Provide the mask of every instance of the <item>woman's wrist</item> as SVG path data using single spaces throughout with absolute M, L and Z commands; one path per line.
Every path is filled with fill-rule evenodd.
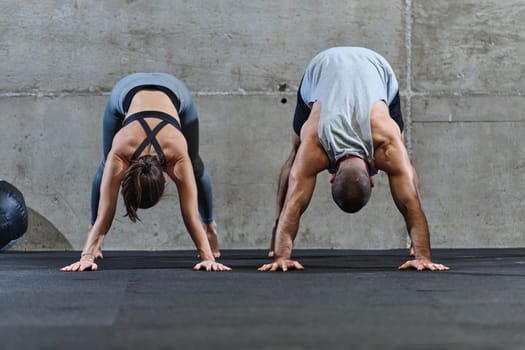
M 81 261 L 94 261 L 95 259 L 95 255 L 94 253 L 86 252 L 83 251 L 81 254 Z
M 215 259 L 212 252 L 207 250 L 201 249 L 199 249 L 199 255 L 202 261 L 215 261 Z

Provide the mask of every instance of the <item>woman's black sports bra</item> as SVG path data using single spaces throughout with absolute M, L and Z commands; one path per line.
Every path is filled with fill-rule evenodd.
M 152 144 L 159 158 L 159 161 L 163 167 L 166 163 L 166 159 L 164 154 L 156 137 L 157 133 L 166 125 L 171 124 L 181 132 L 181 127 L 178 121 L 172 116 L 166 113 L 158 111 L 140 111 L 142 112 L 135 113 L 127 117 L 122 124 L 122 128 L 135 121 L 139 121 L 146 133 L 146 137 L 136 150 L 132 157 L 132 160 L 136 160 L 149 144 Z M 162 120 L 152 131 L 148 124 L 145 121 L 146 118 L 154 118 Z

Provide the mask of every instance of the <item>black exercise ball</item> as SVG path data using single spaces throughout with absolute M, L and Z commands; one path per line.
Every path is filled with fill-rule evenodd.
M 13 240 L 20 238 L 26 232 L 28 225 L 28 214 L 23 195 L 18 189 L 6 181 L 0 180 L 0 249 Z

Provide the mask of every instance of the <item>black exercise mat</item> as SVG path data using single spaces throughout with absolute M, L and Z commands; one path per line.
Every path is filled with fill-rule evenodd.
M 221 273 L 194 272 L 190 269 L 197 261 L 194 251 L 120 252 L 107 250 L 97 272 L 62 273 L 58 269 L 78 257 L 80 252 L 0 252 L 0 349 L 419 349 L 525 349 L 525 249 L 433 249 L 434 260 L 452 267 L 448 272 L 397 271 L 397 267 L 407 260 L 407 250 L 295 250 L 294 254 L 307 270 L 275 273 L 256 272 L 256 268 L 269 261 L 264 250 L 224 250 L 220 261 L 234 268 L 233 272 Z

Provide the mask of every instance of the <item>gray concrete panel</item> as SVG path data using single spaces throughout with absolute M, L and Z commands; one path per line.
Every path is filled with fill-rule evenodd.
M 403 1 L 324 1 L 314 0 L 276 1 L 239 1 L 229 0 L 207 1 L 164 0 L 158 1 L 103 1 L 99 2 L 35 0 L 21 1 L 0 1 L 2 12 L 0 18 L 1 36 L 0 44 L 3 78 L 0 82 L 0 92 L 108 91 L 119 78 L 129 73 L 140 71 L 166 71 L 177 75 L 187 83 L 191 90 L 203 92 L 275 91 L 281 83 L 296 86 L 307 63 L 317 52 L 332 46 L 367 46 L 384 54 L 402 77 L 405 63 Z
M 419 169 L 421 192 L 428 210 L 427 215 L 435 247 L 525 247 L 524 220 L 525 204 L 523 198 L 525 159 L 525 150 L 522 141 L 525 130 L 525 122 L 485 123 L 471 123 L 465 122 L 445 123 L 414 123 L 413 154 L 415 166 Z
M 6 166 L 2 167 L 1 176 L 19 188 L 24 195 L 28 206 L 53 225 L 66 237 L 75 248 L 81 246 L 89 221 L 89 199 L 90 183 L 102 156 L 101 143 L 101 115 L 106 97 L 76 96 L 67 98 L 33 97 L 20 97 L 0 98 L 0 109 L 2 113 L 2 148 L 0 152 L 0 158 Z
M 412 30 L 412 87 L 419 92 L 429 91 L 434 92 L 475 92 L 508 93 L 525 92 L 522 77 L 525 76 L 525 44 L 525 3 L 521 0 L 468 0 L 459 2 L 447 0 L 414 0 L 412 8 L 413 19 Z

